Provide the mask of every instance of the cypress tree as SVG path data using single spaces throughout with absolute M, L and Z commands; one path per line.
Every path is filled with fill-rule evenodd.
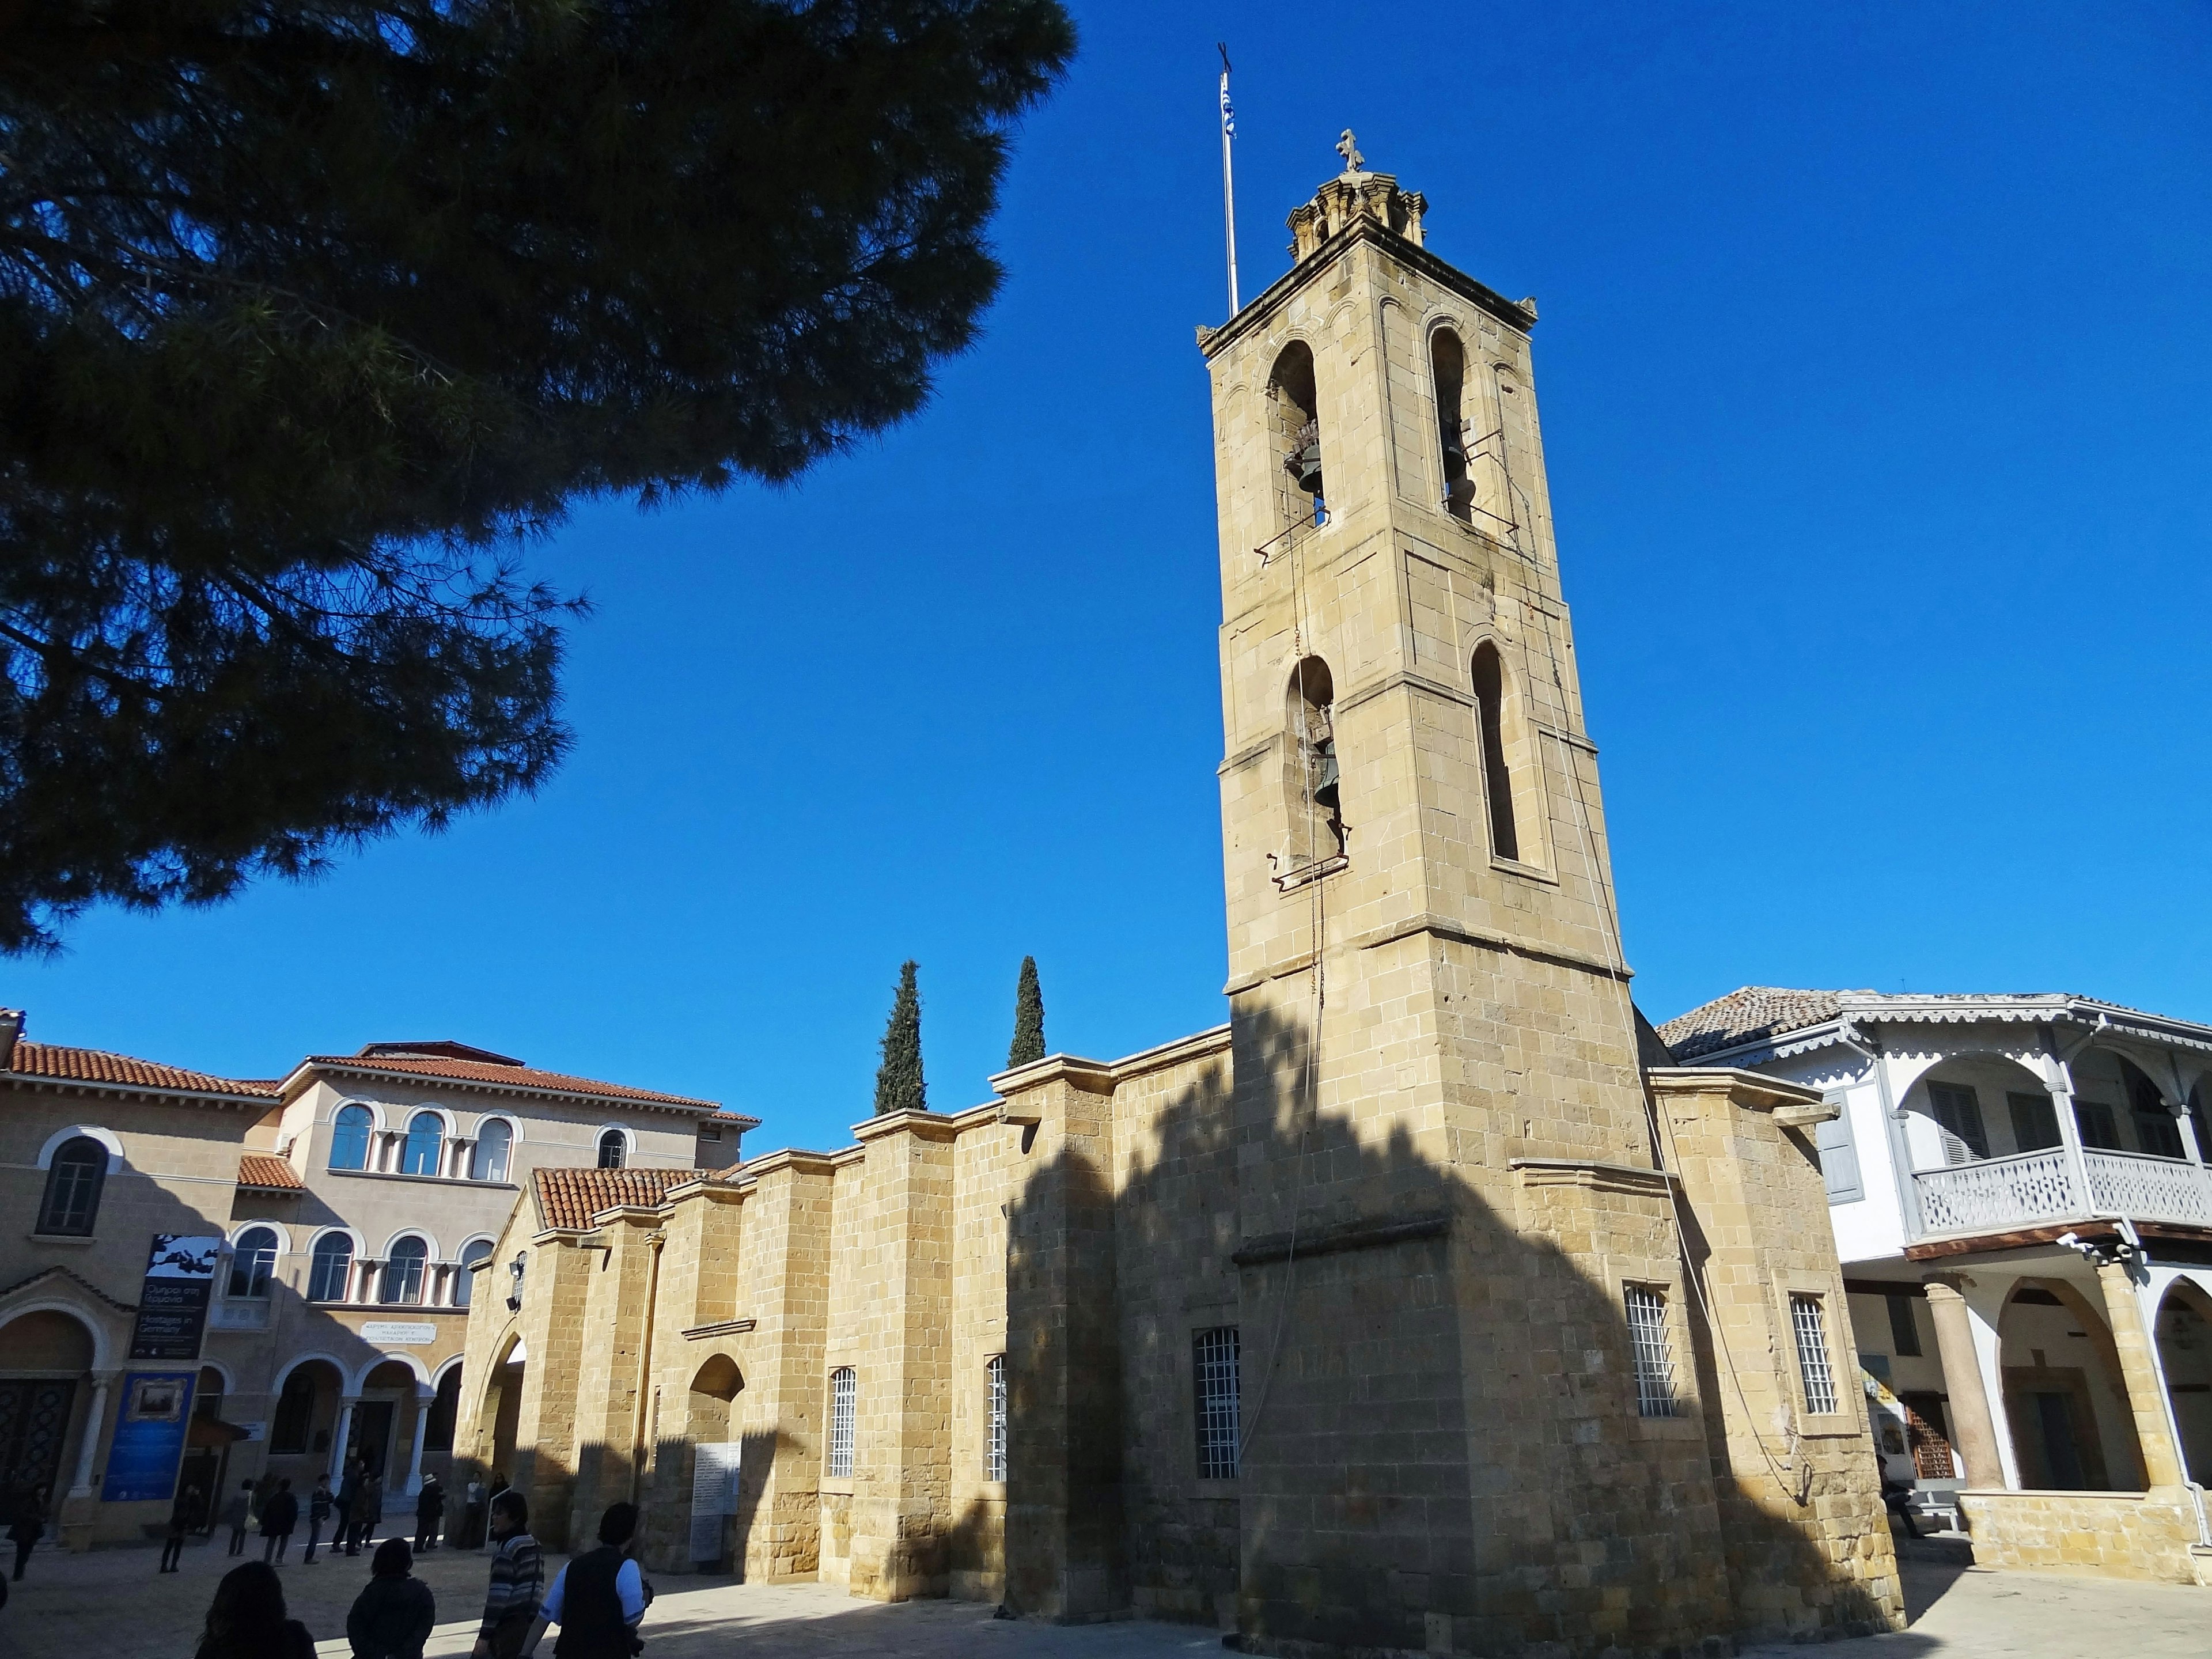
M 1020 969 L 1018 985 L 1013 1034 L 1007 1060 L 1009 1069 L 1043 1058 L 1047 1052 L 1044 1034 L 1044 1010 L 1034 956 L 1025 956 Z
M 874 1109 L 877 1115 L 900 1110 L 927 1110 L 925 1082 L 921 1043 L 921 1008 L 916 980 L 917 964 L 910 959 L 902 963 L 894 1003 L 881 1044 L 882 1056 L 876 1083 Z

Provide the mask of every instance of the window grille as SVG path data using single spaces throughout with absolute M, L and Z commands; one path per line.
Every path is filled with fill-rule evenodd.
M 1007 1392 L 1004 1356 L 994 1356 L 988 1363 L 988 1395 L 983 1479 L 1002 1482 L 1007 1479 Z
M 1222 1327 L 1197 1333 L 1194 1340 L 1198 1471 L 1202 1479 L 1232 1479 L 1237 1475 L 1239 1431 L 1239 1333 L 1236 1327 Z
M 1666 1321 L 1666 1301 L 1660 1293 L 1642 1286 L 1630 1285 L 1626 1288 L 1626 1310 L 1632 1340 L 1639 1418 L 1674 1418 L 1680 1414 L 1673 1386 L 1671 1352 Z
M 1791 1314 L 1807 1412 L 1813 1414 L 1832 1414 L 1839 1409 L 1826 1344 L 1821 1299 L 1815 1296 L 1793 1294 L 1790 1297 Z
M 832 1479 L 849 1479 L 854 1473 L 857 1396 L 857 1376 L 851 1367 L 836 1369 L 830 1376 L 831 1392 L 830 1430 L 827 1474 Z

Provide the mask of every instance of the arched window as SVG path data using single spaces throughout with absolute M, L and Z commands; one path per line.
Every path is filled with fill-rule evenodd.
M 626 1138 L 619 1129 L 610 1128 L 602 1133 L 598 1141 L 598 1167 L 604 1169 L 620 1169 L 625 1166 L 627 1148 Z
M 308 1298 L 311 1302 L 336 1303 L 346 1300 L 352 1263 L 352 1241 L 343 1233 L 331 1233 L 316 1241 L 311 1256 Z
M 1476 489 L 1469 472 L 1468 435 L 1463 406 L 1465 354 L 1458 337 L 1450 329 L 1439 328 L 1431 337 L 1431 353 L 1443 477 L 1442 507 L 1448 514 L 1471 523 Z
M 1504 708 L 1504 672 L 1499 653 L 1495 645 L 1486 641 L 1477 649 L 1473 660 L 1473 687 L 1475 696 L 1492 850 L 1496 856 L 1516 860 L 1520 859 L 1511 773 L 1505 748 Z
M 474 1281 L 478 1276 L 469 1270 L 475 1264 L 487 1261 L 492 1254 L 493 1245 L 489 1241 L 478 1239 L 465 1246 L 459 1255 L 460 1268 L 453 1276 L 453 1305 L 462 1308 L 470 1307 Z
M 1343 851 L 1344 832 L 1340 810 L 1340 769 L 1334 727 L 1334 684 L 1327 664 L 1317 657 L 1303 659 L 1291 672 L 1286 705 L 1289 823 L 1287 843 L 1289 869 L 1338 855 Z
M 857 1376 L 851 1367 L 841 1367 L 832 1371 L 830 1380 L 831 1398 L 830 1428 L 826 1473 L 830 1479 L 850 1479 L 854 1470 L 857 1404 Z
M 270 1431 L 270 1452 L 276 1455 L 303 1453 L 308 1450 L 317 1401 L 315 1366 L 303 1363 L 288 1376 L 282 1389 Z
M 1283 467 L 1279 477 L 1282 522 L 1286 529 L 1302 524 L 1323 525 L 1328 520 L 1313 354 L 1303 342 L 1293 342 L 1279 356 L 1270 378 L 1269 394 L 1273 405 L 1273 423 Z
M 52 1155 L 37 1230 L 45 1234 L 87 1237 L 94 1232 L 109 1154 L 106 1147 L 92 1137 L 79 1135 L 66 1141 Z
M 443 1143 L 443 1121 L 434 1111 L 417 1112 L 410 1121 L 402 1152 L 401 1172 L 414 1175 L 441 1175 Z
M 366 1107 L 356 1104 L 341 1108 L 334 1117 L 329 1168 L 338 1170 L 361 1170 L 367 1167 L 370 1141 L 374 1121 L 373 1113 Z
M 421 1238 L 410 1236 L 397 1240 L 392 1246 L 381 1275 L 379 1301 L 386 1304 L 416 1304 L 421 1302 L 425 1270 L 429 1248 Z
M 471 1179 L 486 1182 L 504 1182 L 507 1176 L 513 1138 L 512 1126 L 503 1119 L 488 1117 L 480 1122 L 470 1170 Z
M 987 1363 L 987 1406 L 985 1425 L 983 1479 L 1002 1482 L 1007 1479 L 1007 1394 L 1005 1358 L 994 1355 Z
M 279 1239 L 274 1229 L 258 1226 L 247 1229 L 235 1242 L 227 1293 L 231 1297 L 266 1297 L 269 1294 L 269 1285 L 278 1251 Z

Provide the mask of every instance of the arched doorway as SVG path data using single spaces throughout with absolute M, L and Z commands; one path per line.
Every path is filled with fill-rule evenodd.
M 387 1502 L 404 1494 L 415 1434 L 420 1431 L 417 1418 L 408 1408 L 417 1398 L 417 1375 L 404 1360 L 386 1359 L 371 1369 L 362 1380 L 347 1449 L 348 1457 L 360 1461 L 365 1474 L 380 1474 Z
M 489 1371 L 478 1417 L 477 1445 L 488 1456 L 489 1472 L 486 1483 L 488 1494 L 494 1493 L 518 1476 L 517 1441 L 520 1412 L 526 1371 L 526 1349 L 518 1335 Z
M 2023 1279 L 2008 1297 L 1999 1322 L 2004 1402 L 2022 1488 L 2032 1490 L 2142 1491 L 2145 1480 L 2133 1419 L 2109 1328 L 2095 1305 L 2080 1288 L 2058 1279 Z
M 316 1356 L 299 1361 L 284 1373 L 277 1388 L 269 1424 L 265 1474 L 293 1480 L 295 1493 L 310 1492 L 315 1477 L 327 1470 L 344 1391 L 344 1378 L 335 1361 Z
M 2161 1300 L 2156 1326 L 2160 1354 L 2187 1476 L 2201 1485 L 2212 1481 L 2212 1295 L 2192 1280 L 2177 1279 Z
M 9 1376 L 0 1379 L 0 1498 L 12 1504 L 19 1494 L 42 1490 L 49 1516 L 55 1513 L 72 1473 L 71 1454 L 81 1452 L 82 1436 L 100 1434 L 100 1423 L 75 1421 L 85 1414 L 83 1379 L 94 1363 L 95 1342 L 90 1328 L 69 1312 L 51 1309 L 25 1313 L 0 1326 L 0 1352 Z

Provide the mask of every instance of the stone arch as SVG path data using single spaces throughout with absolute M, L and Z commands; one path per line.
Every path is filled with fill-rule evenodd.
M 1278 875 L 1340 854 L 1345 849 L 1345 829 L 1341 809 L 1341 769 L 1334 724 L 1335 689 L 1329 665 L 1318 655 L 1309 655 L 1291 665 L 1284 689 L 1284 781 L 1285 819 L 1285 857 Z
M 1897 1094 L 1911 1165 L 1917 1171 L 2057 1151 L 2063 1142 L 2056 1108 L 2046 1080 L 2019 1054 L 1976 1048 L 1925 1057 Z M 1927 1221 L 1932 1231 L 1944 1231 L 1946 1224 L 1932 1215 Z
M 115 1132 L 97 1125 L 78 1124 L 58 1129 L 45 1139 L 37 1159 L 37 1168 L 43 1171 L 50 1169 L 54 1154 L 70 1140 L 82 1137 L 92 1139 L 105 1148 L 108 1155 L 106 1174 L 112 1176 L 121 1172 L 125 1166 L 125 1151 L 122 1140 Z
M 2154 1323 L 2171 1413 L 2186 1477 L 2201 1486 L 2212 1480 L 2212 1290 L 2185 1273 L 2176 1277 L 2160 1297 Z
M 432 1387 L 433 1380 L 428 1368 L 420 1358 L 404 1349 L 395 1352 L 380 1352 L 362 1363 L 355 1370 L 349 1391 L 357 1394 L 366 1389 L 370 1376 L 385 1364 L 398 1364 L 406 1368 L 419 1388 L 427 1389 Z
M 0 1322 L 0 1353 L 5 1353 L 9 1370 L 76 1376 L 96 1368 L 100 1348 L 97 1331 L 77 1310 L 49 1304 L 11 1313 Z
M 724 1352 L 710 1354 L 695 1371 L 689 1387 L 689 1407 L 693 1440 L 726 1441 L 738 1437 L 739 1398 L 744 1385 L 742 1371 L 734 1358 Z
M 2022 1486 L 2033 1489 L 2144 1491 L 2143 1462 L 2124 1378 L 2109 1325 L 2100 1308 L 2077 1286 L 2063 1278 L 2022 1277 L 2008 1291 L 1997 1323 L 2003 1398 Z M 2088 1352 L 2078 1355 L 2063 1346 L 2069 1341 Z M 2066 1316 L 2080 1327 L 2081 1337 L 2074 1338 Z

